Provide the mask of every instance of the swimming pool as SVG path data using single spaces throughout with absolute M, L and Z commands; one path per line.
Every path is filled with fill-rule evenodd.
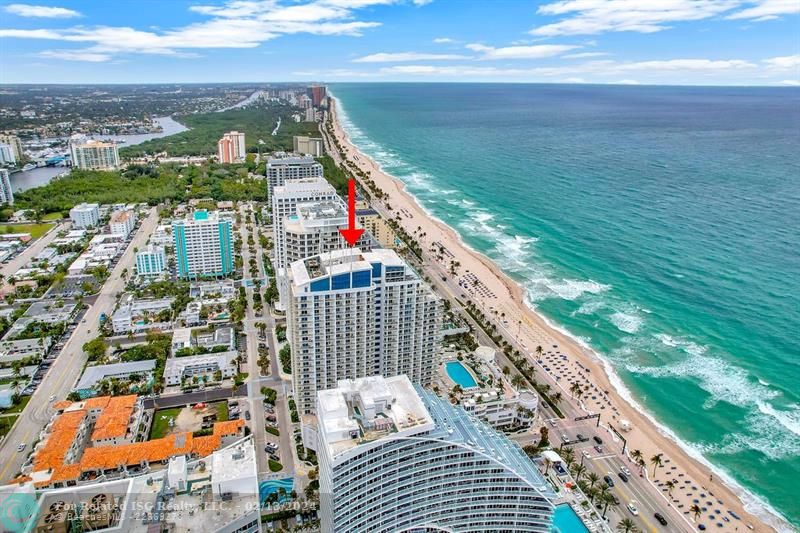
M 589 531 L 569 504 L 562 504 L 555 507 L 552 529 L 552 533 L 589 533 Z
M 283 503 L 287 501 L 291 498 L 290 494 L 293 489 L 293 478 L 286 478 L 282 479 L 274 479 L 260 482 L 259 486 L 260 498 L 262 505 L 268 496 L 273 493 L 279 493 L 279 502 Z M 279 492 L 280 488 L 284 489 L 284 496 L 281 497 Z
M 472 375 L 464 366 L 460 361 L 451 361 L 446 363 L 446 371 L 449 377 L 463 389 L 465 389 L 477 386 L 477 383 Z

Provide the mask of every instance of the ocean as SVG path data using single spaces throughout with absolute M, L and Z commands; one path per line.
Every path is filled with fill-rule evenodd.
M 343 124 L 354 143 L 405 184 L 426 210 L 458 231 L 467 245 L 487 255 L 525 288 L 530 305 L 604 357 L 619 375 L 624 393 L 630 396 L 696 456 L 701 456 L 747 491 L 744 502 L 753 512 L 771 507 L 795 525 L 800 522 L 800 348 L 800 89 L 508 84 L 336 84 L 330 87 L 343 106 Z

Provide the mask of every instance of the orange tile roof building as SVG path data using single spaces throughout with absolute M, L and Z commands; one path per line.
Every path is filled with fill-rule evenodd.
M 237 420 L 214 423 L 212 435 L 195 437 L 191 432 L 178 433 L 146 442 L 135 442 L 142 416 L 143 408 L 135 395 L 114 397 L 98 397 L 79 402 L 58 402 L 53 406 L 61 413 L 44 429 L 49 431 L 34 451 L 32 463 L 23 469 L 24 475 L 14 481 L 33 481 L 36 488 L 57 488 L 75 485 L 80 480 L 92 480 L 104 475 L 112 478 L 130 470 L 141 473 L 154 464 L 165 464 L 172 457 L 183 455 L 191 457 L 204 457 L 244 435 L 244 420 Z

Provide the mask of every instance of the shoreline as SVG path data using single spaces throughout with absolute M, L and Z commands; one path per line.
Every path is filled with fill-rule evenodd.
M 765 502 L 740 485 L 723 471 L 715 467 L 698 452 L 685 443 L 669 428 L 660 423 L 641 406 L 607 360 L 584 343 L 528 305 L 524 289 L 487 256 L 466 244 L 457 231 L 424 208 L 403 181 L 383 170 L 379 164 L 352 143 L 337 114 L 338 98 L 330 112 L 335 136 L 345 151 L 344 157 L 366 172 L 388 198 L 383 204 L 392 206 L 392 214 L 399 212 L 406 216 L 399 221 L 409 232 L 418 226 L 426 236 L 418 239 L 423 250 L 428 250 L 433 242 L 443 245 L 460 262 L 459 277 L 467 270 L 481 281 L 486 291 L 465 296 L 482 308 L 489 319 L 495 314 L 494 322 L 507 338 L 522 343 L 529 355 L 537 344 L 548 347 L 555 344 L 579 369 L 580 376 L 608 401 L 613 411 L 605 411 L 603 427 L 623 419 L 630 421 L 634 429 L 625 434 L 630 449 L 640 449 L 646 459 L 656 453 L 663 453 L 671 467 L 692 480 L 691 484 L 713 494 L 715 499 L 724 501 L 724 508 L 735 512 L 742 520 L 726 522 L 723 527 L 713 527 L 719 531 L 734 531 L 737 525 L 757 531 L 792 531 L 791 526 Z M 681 499 L 681 494 L 672 493 L 673 509 L 680 514 L 675 505 L 682 501 L 684 517 L 691 498 Z M 569 381 L 552 379 L 553 383 L 561 388 L 565 400 L 570 400 Z M 541 373 L 552 377 L 533 356 L 529 360 Z M 684 526 L 697 530 L 691 517 L 687 517 Z M 595 412 L 591 405 L 581 401 L 581 410 Z M 668 500 L 664 489 L 654 488 L 653 492 L 661 493 L 666 504 Z M 662 467 L 655 476 L 656 481 L 667 473 Z M 652 478 L 650 466 L 646 469 L 648 479 Z M 505 325 L 497 319 L 501 311 L 504 321 Z M 702 517 L 698 522 L 708 524 L 708 520 Z M 462 288 L 462 292 L 472 292 L 472 288 Z

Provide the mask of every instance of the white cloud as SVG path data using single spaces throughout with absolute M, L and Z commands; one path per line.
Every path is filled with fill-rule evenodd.
M 187 56 L 186 50 L 222 48 L 252 48 L 282 35 L 299 34 L 358 36 L 365 30 L 379 26 L 379 22 L 356 20 L 357 10 L 364 7 L 395 3 L 400 0 L 315 0 L 283 5 L 277 0 L 228 0 L 220 5 L 198 5 L 190 7 L 191 11 L 211 18 L 190 25 L 168 29 L 141 30 L 128 27 L 94 27 L 78 26 L 61 29 L 0 29 L 0 37 L 39 39 L 84 43 L 90 46 L 82 50 L 53 50 L 46 57 L 57 57 L 68 52 L 71 57 L 79 58 L 82 52 L 89 61 L 97 61 L 104 56 L 130 53 Z
M 451 60 L 470 59 L 466 56 L 457 54 L 439 54 L 410 52 L 403 52 L 399 53 L 376 53 L 354 59 L 352 62 L 357 63 L 383 63 L 398 62 L 440 60 Z
M 7 12 L 23 17 L 52 18 L 66 18 L 79 17 L 82 15 L 77 11 L 65 8 L 23 4 L 9 4 L 3 9 Z
M 800 86 L 800 80 L 781 80 L 780 84 L 788 86 Z
M 800 54 L 786 56 L 776 57 L 763 60 L 763 61 L 768 67 L 776 69 L 793 69 L 800 68 Z
M 585 52 L 581 53 L 568 54 L 561 57 L 569 59 L 586 59 L 590 58 L 601 57 L 611 55 L 606 52 Z
M 380 73 L 385 74 L 430 75 L 444 77 L 462 77 L 466 76 L 481 77 L 518 76 L 525 73 L 525 70 L 517 69 L 500 69 L 493 67 L 457 66 L 410 65 L 397 65 L 399 66 L 385 67 L 381 68 Z
M 579 77 L 570 77 L 563 80 L 562 81 L 563 83 L 572 84 L 584 84 L 588 82 L 583 78 Z
M 625 85 L 640 85 L 640 82 L 634 79 L 624 79 L 616 81 L 616 84 Z
M 379 72 L 383 74 L 396 74 L 432 77 L 517 78 L 546 80 L 551 79 L 575 79 L 619 83 L 635 83 L 634 79 L 624 78 L 615 82 L 613 76 L 633 72 L 656 79 L 660 77 L 670 76 L 674 78 L 683 75 L 695 80 L 699 75 L 708 76 L 723 75 L 740 71 L 755 71 L 758 65 L 742 60 L 676 59 L 632 62 L 620 62 L 608 60 L 592 61 L 583 64 L 551 67 L 509 68 L 486 67 L 469 65 L 442 66 L 417 64 L 413 65 L 399 65 L 381 68 Z
M 83 51 L 84 50 L 48 50 L 40 53 L 39 56 L 44 58 L 65 60 L 70 61 L 99 62 L 104 62 L 112 60 L 112 56 L 107 54 Z
M 742 4 L 741 0 L 664 0 L 650 1 L 628 0 L 563 0 L 539 6 L 537 13 L 541 15 L 566 17 L 556 22 L 534 28 L 529 32 L 534 35 L 547 36 L 589 34 L 598 34 L 610 31 L 629 31 L 643 33 L 657 32 L 669 28 L 668 23 L 706 19 L 723 13 Z
M 581 47 L 574 45 L 543 45 L 521 46 L 512 46 L 497 48 L 475 43 L 466 45 L 466 48 L 481 54 L 480 59 L 490 60 L 501 59 L 537 59 L 551 57 L 559 55 L 567 51 Z
M 441 38 L 437 38 L 433 39 L 433 42 L 437 44 L 445 44 L 454 43 L 458 42 L 451 38 L 443 37 L 439 37 Z
M 746 2 L 752 6 L 729 15 L 727 19 L 752 19 L 756 21 L 760 21 L 771 20 L 783 15 L 800 13 L 800 1 L 796 0 L 759 0 L 761 1 Z

